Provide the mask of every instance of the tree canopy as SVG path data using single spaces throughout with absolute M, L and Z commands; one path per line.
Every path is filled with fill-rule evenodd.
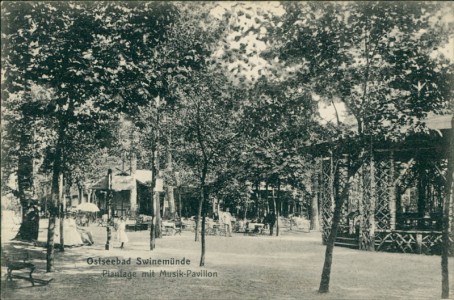
M 127 152 L 137 157 L 139 164 L 152 170 L 155 180 L 161 165 L 165 165 L 164 152 L 174 156 L 175 168 L 168 168 L 168 172 L 181 171 L 186 184 L 197 185 L 200 190 L 199 214 L 205 213 L 210 196 L 230 198 L 230 205 L 248 206 L 252 186 L 265 182 L 273 186 L 289 185 L 303 193 L 310 192 L 314 159 L 326 150 L 338 158 L 347 153 L 351 155 L 351 176 L 361 167 L 363 155 L 371 141 L 399 141 L 411 132 L 426 132 L 425 119 L 431 114 L 452 114 L 453 57 L 443 55 L 453 42 L 452 4 L 440 2 L 277 2 L 264 5 L 252 2 L 25 2 L 11 1 L 2 5 L 2 187 L 7 187 L 10 175 L 16 173 L 19 185 L 16 194 L 25 205 L 38 174 L 52 174 L 53 206 L 59 201 L 61 175 L 70 184 L 86 185 L 104 176 L 111 163 Z M 322 107 L 332 108 L 334 117 L 326 121 Z M 174 175 L 166 174 L 169 184 Z M 2 188 L 3 195 L 12 189 Z

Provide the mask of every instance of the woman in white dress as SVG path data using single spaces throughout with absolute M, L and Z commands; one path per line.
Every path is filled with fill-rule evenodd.
M 83 245 L 83 242 L 81 237 L 77 229 L 76 221 L 72 217 L 68 217 L 64 219 L 64 232 L 63 230 L 64 244 L 67 246 L 78 246 Z M 59 233 L 59 229 L 57 229 L 58 231 Z
M 126 223 L 123 217 L 121 217 L 118 225 L 117 232 L 117 236 L 118 240 L 121 244 L 120 248 L 123 249 L 124 245 L 124 243 L 126 243 L 128 242 L 128 238 L 126 234 Z

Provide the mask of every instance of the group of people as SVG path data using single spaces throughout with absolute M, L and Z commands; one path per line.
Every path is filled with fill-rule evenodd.
M 64 220 L 63 233 L 64 242 L 65 246 L 70 246 L 93 245 L 94 243 L 93 237 L 90 230 L 81 226 L 78 226 L 75 218 L 71 215 L 67 215 Z M 123 217 L 115 219 L 114 224 L 114 228 L 116 231 L 116 238 L 120 245 L 121 250 L 124 248 L 124 244 L 128 242 L 128 238 L 126 234 L 126 224 L 125 219 Z M 55 240 L 58 244 L 60 240 L 59 219 L 57 219 L 55 229 Z
M 230 237 L 232 236 L 232 216 L 230 213 L 228 208 L 223 213 L 222 211 L 218 213 L 219 221 L 220 225 L 225 227 L 226 235 Z M 272 210 L 262 219 L 264 220 L 257 220 L 257 223 L 262 223 L 269 228 L 270 231 L 270 235 L 273 235 L 273 232 L 276 221 L 276 214 Z
M 63 221 L 63 233 L 64 245 L 67 246 L 93 245 L 94 243 L 93 237 L 91 232 L 87 229 L 81 227 L 77 225 L 76 220 L 73 215 L 68 214 Z M 56 219 L 55 236 L 55 240 L 58 244 L 60 240 L 60 229 L 59 231 L 60 223 L 60 219 Z

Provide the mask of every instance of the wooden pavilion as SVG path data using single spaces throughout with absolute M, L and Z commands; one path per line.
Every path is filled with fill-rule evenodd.
M 452 155 L 449 138 L 452 127 L 451 122 L 453 115 L 432 117 L 426 123 L 431 130 L 425 134 L 416 134 L 399 143 L 381 142 L 373 143 L 371 154 L 353 178 L 347 199 L 344 203 L 336 241 L 336 245 L 374 251 L 387 251 L 409 253 L 441 254 L 443 197 L 446 183 L 445 179 L 448 155 Z M 323 239 L 325 243 L 330 231 L 334 208 L 335 195 L 333 158 L 328 156 L 320 159 L 318 169 L 318 179 L 316 185 L 318 193 Z M 452 199 L 450 223 L 451 237 L 454 232 L 453 212 L 454 208 Z M 345 178 L 347 164 L 341 161 L 340 176 Z

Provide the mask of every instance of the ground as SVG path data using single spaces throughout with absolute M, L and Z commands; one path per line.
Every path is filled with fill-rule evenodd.
M 38 248 L 32 248 L 32 258 L 37 267 L 35 278 L 44 279 L 54 278 L 48 285 L 32 287 L 28 281 L 15 279 L 12 283 L 5 282 L 5 270 L 2 266 L 2 299 L 107 299 L 111 298 L 120 299 L 269 299 L 440 299 L 441 289 L 440 256 L 368 252 L 338 247 L 334 251 L 330 290 L 328 294 L 317 293 L 323 264 L 325 247 L 321 243 L 320 233 L 285 232 L 279 237 L 234 235 L 230 237 L 207 236 L 205 267 L 199 268 L 200 252 L 200 243 L 194 241 L 193 232 L 184 232 L 180 235 L 158 238 L 155 251 L 149 251 L 149 232 L 127 232 L 130 240 L 125 249 L 119 249 L 119 243 L 113 240 L 113 249 L 108 251 L 104 249 L 106 238 L 106 228 L 90 225 L 95 238 L 95 245 L 71 248 L 56 254 L 55 273 L 45 273 L 44 253 Z M 135 264 L 138 258 L 185 259 L 190 260 L 190 266 L 145 266 Z M 90 258 L 108 258 L 131 259 L 131 265 L 118 266 L 93 266 L 86 262 Z M 7 246 L 18 225 L 6 224 L 2 228 L 2 246 Z M 103 277 L 103 270 L 116 272 L 120 269 L 126 272 L 136 272 L 138 278 Z M 176 272 L 180 269 L 183 277 L 160 277 L 161 270 Z M 205 277 L 186 277 L 187 269 L 195 272 L 206 269 Z M 45 222 L 41 222 L 40 239 L 44 241 L 46 236 Z M 145 278 L 141 274 L 155 271 L 155 277 Z M 454 274 L 454 264 L 451 258 L 450 271 Z M 210 272 L 218 277 L 208 277 Z M 453 299 L 454 285 L 450 292 Z M 449 282 L 454 283 L 452 274 Z

